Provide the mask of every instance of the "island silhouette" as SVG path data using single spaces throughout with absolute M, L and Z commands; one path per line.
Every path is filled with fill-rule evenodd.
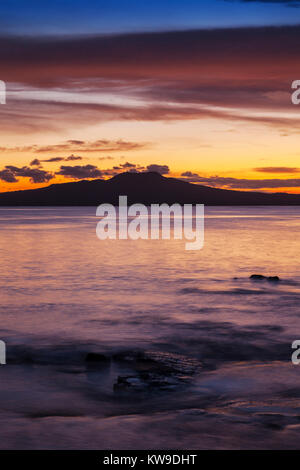
M 54 184 L 42 188 L 0 193 L 0 206 L 84 206 L 97 205 L 103 203 L 110 203 L 118 206 L 119 195 L 127 195 L 129 204 L 140 203 L 147 205 L 157 203 L 178 204 L 200 204 L 221 206 L 252 205 L 300 205 L 300 194 L 270 193 L 221 189 L 187 182 L 174 178 L 166 177 L 154 172 L 144 172 L 140 173 L 126 172 L 117 175 L 107 180 L 100 179 Z

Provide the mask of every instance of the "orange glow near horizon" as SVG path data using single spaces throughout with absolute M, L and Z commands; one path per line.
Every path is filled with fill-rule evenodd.
M 61 165 L 92 165 L 103 171 L 128 162 L 145 168 L 150 164 L 167 165 L 171 171 L 166 176 L 181 177 L 181 174 L 188 171 L 208 178 L 217 175 L 218 177 L 256 180 L 297 178 L 296 168 L 299 160 L 297 149 L 298 134 L 284 135 L 281 129 L 255 123 L 231 122 L 221 118 L 165 122 L 161 121 L 153 122 L 109 122 L 82 127 L 80 131 L 66 132 L 63 139 L 63 132 L 59 131 L 54 135 L 50 132 L 43 133 L 37 132 L 33 135 L 25 135 L 23 140 L 18 136 L 23 145 L 16 145 L 14 138 L 2 139 L 2 160 L 5 164 L 20 167 L 30 167 L 30 162 L 36 158 L 42 161 L 40 168 L 54 174 L 59 171 Z M 105 147 L 99 151 L 87 148 L 82 150 L 80 145 L 72 150 L 56 150 L 68 140 L 78 140 L 80 134 L 80 141 L 93 142 L 99 138 L 114 142 L 118 140 L 128 142 L 129 149 L 111 150 L 114 143 L 108 144 L 109 150 L 105 152 Z M 46 183 L 32 183 L 29 178 L 17 177 L 18 182 L 12 183 L 0 181 L 0 192 L 30 189 L 77 180 L 74 178 L 57 175 Z M 296 187 L 279 187 L 273 188 L 259 188 L 258 191 L 299 193 L 300 189 Z M 256 168 L 281 167 L 287 168 L 284 173 L 258 172 Z M 79 155 L 81 160 L 68 162 L 64 160 L 71 155 Z M 231 188 L 226 185 L 217 185 L 222 188 L 248 190 L 242 186 Z M 62 158 L 60 162 L 42 162 L 52 158 Z M 30 150 L 31 146 L 41 147 L 45 150 Z M 130 148 L 130 143 L 141 145 L 135 149 Z M 104 175 L 105 179 L 112 175 Z M 287 171 L 290 166 L 291 172 Z
M 178 177 L 185 173 L 188 181 L 229 189 L 300 193 L 298 137 L 300 118 L 300 108 L 291 104 L 291 81 L 300 77 L 297 52 L 294 46 L 295 30 L 283 26 L 280 36 L 277 30 L 258 28 L 244 29 L 188 31 L 129 36 L 81 38 L 81 42 L 89 41 L 78 50 L 70 40 L 59 38 L 56 42 L 36 39 L 18 44 L 25 56 L 22 61 L 3 57 L 3 79 L 7 81 L 7 105 L 0 105 L 0 127 L 1 141 L 0 192 L 29 189 L 81 179 L 106 178 L 130 168 L 144 171 L 150 164 L 170 168 L 164 175 Z M 49 58 L 43 57 L 46 43 Z

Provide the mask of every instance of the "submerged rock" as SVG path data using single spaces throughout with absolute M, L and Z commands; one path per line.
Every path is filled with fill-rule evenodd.
M 86 355 L 85 360 L 86 362 L 95 363 L 101 363 L 109 361 L 109 358 L 102 354 L 90 352 Z
M 135 369 L 133 375 L 119 376 L 114 386 L 114 391 L 125 390 L 149 391 L 157 389 L 164 390 L 173 390 L 191 381 L 193 376 L 198 370 L 202 368 L 202 363 L 195 358 L 191 358 L 177 354 L 167 352 L 155 351 L 147 351 L 143 352 L 128 352 L 115 356 L 114 359 L 128 362 Z
M 184 383 L 184 379 L 174 375 L 165 375 L 158 373 L 138 373 L 137 375 L 123 376 L 118 376 L 117 381 L 114 385 L 114 391 L 140 391 L 163 390 L 174 390 Z
M 268 279 L 268 281 L 276 281 L 274 282 L 280 281 L 280 278 L 277 276 L 269 276 Z
M 203 367 L 202 363 L 198 359 L 185 356 L 180 354 L 161 351 L 133 351 L 129 352 L 127 351 L 113 356 L 114 361 L 124 361 L 130 363 L 136 370 L 145 371 L 160 371 L 163 373 L 180 373 L 189 375 L 193 374 L 199 369 Z
M 266 280 L 272 282 L 276 282 L 280 281 L 280 278 L 277 276 L 266 276 L 259 274 L 252 274 L 250 277 L 251 280 Z
M 137 376 L 118 376 L 117 382 L 114 385 L 114 390 L 129 390 L 127 389 L 143 390 L 146 388 L 146 384 Z

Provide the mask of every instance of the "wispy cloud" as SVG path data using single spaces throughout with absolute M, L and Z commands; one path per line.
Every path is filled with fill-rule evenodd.
M 35 145 L 19 147 L 0 147 L 0 152 L 22 152 L 45 153 L 73 151 L 76 152 L 108 152 L 130 151 L 144 148 L 149 144 L 145 143 L 133 142 L 121 140 L 114 140 L 101 139 L 94 141 L 68 140 L 63 143 L 43 146 Z M 69 160 L 81 159 L 83 157 L 77 157 L 72 154 L 72 155 L 66 158 Z M 48 162 L 58 160 L 59 156 L 42 161 Z
M 37 159 L 33 159 L 30 163 L 30 166 L 35 166 L 39 167 L 41 166 L 43 162 L 51 163 L 55 163 L 63 161 L 72 161 L 83 160 L 83 157 L 79 156 L 76 156 L 72 154 L 72 155 L 69 156 L 64 158 L 65 157 L 55 157 L 47 159 L 41 160 Z
M 207 177 L 194 173 L 188 171 L 181 174 L 182 179 L 189 182 L 196 183 L 218 188 L 235 189 L 258 190 L 266 189 L 287 188 L 291 188 L 300 187 L 300 178 L 278 179 L 248 179 L 227 177 L 215 176 L 211 176 Z
M 300 172 L 300 168 L 292 167 L 257 167 L 259 168 L 254 168 L 254 171 L 265 173 L 298 173 Z
M 49 39 L 44 37 L 28 38 L 3 37 L 0 56 L 2 77 L 9 83 L 19 83 L 23 91 L 21 97 L 8 88 L 9 104 L 0 116 L 2 130 L 18 126 L 24 132 L 33 132 L 37 129 L 56 129 L 114 120 L 142 120 L 146 121 L 212 118 L 247 121 L 252 123 L 287 128 L 299 128 L 299 113 L 291 108 L 290 93 L 291 80 L 295 78 L 295 65 L 298 61 L 298 49 L 297 39 L 300 35 L 300 26 L 281 26 L 164 32 Z M 80 152 L 87 144 L 79 138 L 74 152 Z M 33 88 L 38 93 L 35 100 L 29 91 Z M 17 48 L 18 55 L 8 53 Z M 261 115 L 252 115 L 258 109 Z M 105 151 L 105 144 L 98 143 Z

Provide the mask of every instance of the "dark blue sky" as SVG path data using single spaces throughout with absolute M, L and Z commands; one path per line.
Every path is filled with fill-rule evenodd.
M 300 23 L 300 9 L 285 5 L 288 3 L 293 3 L 297 0 L 280 1 L 232 0 L 153 0 L 146 1 L 137 0 L 1 0 L 0 7 L 0 27 L 1 33 L 35 34 L 39 33 L 50 34 L 87 34 L 132 31 L 146 31 L 210 27 L 221 26 L 287 24 Z

